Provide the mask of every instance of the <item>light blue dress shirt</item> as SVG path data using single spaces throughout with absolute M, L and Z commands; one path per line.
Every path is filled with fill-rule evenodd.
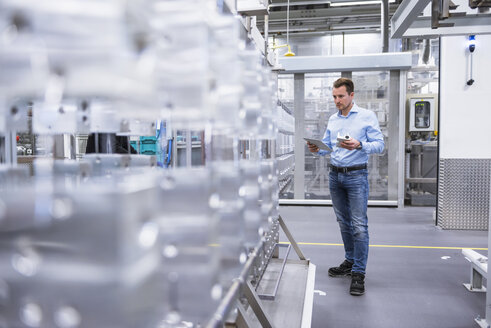
M 379 126 L 378 120 L 374 112 L 359 107 L 353 102 L 353 106 L 346 117 L 342 115 L 340 111 L 332 115 L 329 119 L 327 128 L 322 141 L 332 149 L 331 158 L 331 164 L 340 167 L 348 167 L 358 165 L 362 165 L 368 162 L 368 155 L 374 153 L 381 153 L 384 148 L 384 138 Z M 337 146 L 337 139 L 338 133 L 342 135 L 348 134 L 353 138 L 361 142 L 362 146 L 362 150 L 349 150 Z M 325 155 L 330 152 L 321 149 L 318 153 L 320 155 Z

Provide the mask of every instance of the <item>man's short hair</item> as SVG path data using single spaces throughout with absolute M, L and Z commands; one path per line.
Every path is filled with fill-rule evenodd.
M 342 77 L 343 78 L 340 78 L 333 83 L 333 87 L 336 88 L 340 88 L 341 86 L 345 86 L 347 93 L 350 94 L 353 92 L 354 92 L 354 84 L 352 80 L 351 79 Z

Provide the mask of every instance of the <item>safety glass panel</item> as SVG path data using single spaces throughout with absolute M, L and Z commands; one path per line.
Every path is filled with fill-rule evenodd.
M 304 95 L 303 108 L 294 108 L 296 92 L 293 75 L 279 75 L 279 97 L 282 104 L 290 109 L 297 122 L 295 122 L 295 139 L 306 137 L 318 139 L 322 139 L 330 116 L 335 114 L 337 110 L 332 98 L 332 86 L 334 81 L 341 77 L 341 72 L 304 74 Z M 389 177 L 388 160 L 388 150 L 390 146 L 388 140 L 389 96 L 389 85 L 390 75 L 388 71 L 372 71 L 368 72 L 352 72 L 352 79 L 355 85 L 355 103 L 359 106 L 373 111 L 378 118 L 381 130 L 384 136 L 385 148 L 382 154 L 373 154 L 369 156 L 368 166 L 369 172 L 370 200 L 397 200 L 397 198 L 389 196 L 389 179 L 397 179 L 397 177 Z M 326 200 L 331 199 L 328 181 L 330 158 L 329 154 L 325 156 L 319 156 L 310 152 L 304 141 L 304 167 L 294 167 L 289 175 L 291 182 L 283 186 L 280 195 L 281 199 L 317 199 Z M 295 196 L 295 184 L 303 184 L 304 192 L 299 195 Z M 303 110 L 303 131 L 299 132 L 298 116 Z M 293 173 L 299 169 L 303 170 L 301 175 Z M 302 152 L 296 151 L 295 157 Z

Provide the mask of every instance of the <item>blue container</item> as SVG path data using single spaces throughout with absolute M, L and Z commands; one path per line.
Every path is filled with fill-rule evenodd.
M 141 137 L 140 138 L 140 144 L 156 144 L 157 140 L 157 138 L 153 136 L 143 136 Z
M 157 148 L 157 144 L 155 143 L 140 143 L 140 153 L 143 154 L 147 154 L 147 152 L 152 152 L 153 155 L 156 154 Z
M 157 151 L 157 139 L 156 137 L 148 136 L 143 136 L 145 137 L 140 137 L 139 144 L 139 151 L 137 141 L 130 141 L 130 145 L 136 150 L 137 150 L 139 154 L 150 155 L 156 155 Z

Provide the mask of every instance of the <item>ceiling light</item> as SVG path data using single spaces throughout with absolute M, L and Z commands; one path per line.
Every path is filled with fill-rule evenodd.
M 352 6 L 362 5 L 381 4 L 381 0 L 372 1 L 370 0 L 368 1 L 351 1 L 335 2 L 331 2 L 330 6 L 333 7 Z M 395 0 L 389 0 L 389 3 L 395 3 Z
M 308 0 L 303 1 L 297 1 L 293 4 L 296 6 L 313 5 L 329 4 L 333 7 L 348 6 L 361 5 L 376 4 L 380 4 L 381 0 L 375 1 L 357 1 L 341 0 L 335 1 L 337 0 L 314 0 L 316 1 Z M 280 2 L 269 4 L 269 8 L 279 7 L 283 7 L 287 5 L 286 0 L 284 2 Z M 395 3 L 397 0 L 389 0 L 389 3 Z

